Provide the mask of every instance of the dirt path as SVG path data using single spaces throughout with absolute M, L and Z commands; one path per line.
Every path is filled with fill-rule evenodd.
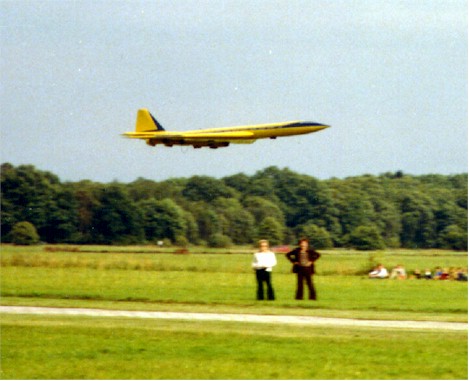
M 19 306 L 0 306 L 0 313 L 17 314 L 51 315 L 74 316 L 107 317 L 120 317 L 154 319 L 194 320 L 205 321 L 218 321 L 239 322 L 281 324 L 312 325 L 319 326 L 344 326 L 410 329 L 467 331 L 468 327 L 467 323 L 426 321 L 401 321 L 379 320 L 371 320 L 301 316 L 271 315 L 235 314 L 201 313 L 167 312 L 133 311 L 74 308 L 23 307 Z

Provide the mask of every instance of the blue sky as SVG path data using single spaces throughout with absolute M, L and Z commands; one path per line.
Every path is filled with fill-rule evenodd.
M 39 169 L 52 171 L 63 180 L 132 181 L 138 177 L 158 180 L 196 175 L 221 177 L 241 172 L 250 174 L 272 165 L 324 179 L 401 170 L 413 174 L 467 172 L 467 1 L 288 1 L 0 1 L 1 53 L 1 161 L 15 164 L 33 164 Z M 167 130 L 179 130 L 298 120 L 310 120 L 331 125 L 330 129 L 306 136 L 259 141 L 251 145 L 233 145 L 219 150 L 183 148 L 149 147 L 143 142 L 124 139 L 120 133 L 134 129 L 136 110 L 147 107 Z

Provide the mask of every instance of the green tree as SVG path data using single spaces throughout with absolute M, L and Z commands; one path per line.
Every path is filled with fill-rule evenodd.
M 146 240 L 154 242 L 166 238 L 174 242 L 176 237 L 185 236 L 187 224 L 186 223 L 185 213 L 172 199 L 166 199 L 159 201 L 152 199 L 140 201 L 137 205 L 142 214 L 143 229 L 144 229 Z
M 114 184 L 101 190 L 101 194 L 99 200 L 99 205 L 93 214 L 93 241 L 97 243 L 108 244 L 118 243 L 123 244 L 143 242 L 144 232 L 141 222 L 142 218 L 139 210 L 122 187 Z
M 44 229 L 47 225 L 48 212 L 54 207 L 57 190 L 59 183 L 58 177 L 49 172 L 38 171 L 33 165 L 21 165 L 16 168 L 8 163 L 4 163 L 1 168 L 1 191 L 2 223 L 2 236 L 7 235 L 11 230 L 14 224 L 21 221 L 29 221 L 35 226 L 41 236 L 43 227 Z
M 80 241 L 79 233 L 77 233 L 79 224 L 78 211 L 78 202 L 72 190 L 61 186 L 56 190 L 54 202 L 51 202 L 49 207 L 43 227 L 41 229 L 41 236 L 44 241 L 51 243 L 73 242 Z
M 431 190 L 431 198 L 434 204 L 433 211 L 436 227 L 437 234 L 440 236 L 441 232 L 451 225 L 459 226 L 459 228 L 467 231 L 467 209 L 460 206 L 460 196 L 457 192 L 457 190 L 445 188 L 437 188 Z M 449 181 L 450 184 L 453 184 L 453 181 Z
M 192 176 L 187 182 L 182 192 L 183 196 L 190 201 L 201 201 L 210 202 L 220 197 L 230 198 L 235 196 L 236 194 L 235 190 L 226 186 L 224 182 L 207 176 Z
M 39 243 L 39 236 L 34 225 L 27 221 L 23 221 L 15 224 L 12 229 L 10 233 L 11 242 L 17 245 L 33 245 Z
M 221 233 L 223 229 L 222 228 L 223 225 L 221 216 L 208 204 L 204 202 L 195 202 L 188 205 L 189 211 L 193 216 L 197 225 L 197 229 L 200 240 L 208 241 L 211 236 L 217 233 Z
M 374 198 L 371 200 L 374 210 L 374 214 L 372 220 L 375 226 L 379 229 L 380 233 L 384 240 L 387 247 L 400 247 L 400 235 L 402 231 L 402 224 L 400 214 L 398 208 L 390 201 L 383 196 L 383 198 Z
M 433 210 L 433 204 L 431 199 L 427 196 L 419 192 L 412 192 L 414 193 L 408 192 L 403 198 L 401 202 L 402 218 L 401 242 L 404 247 L 415 248 L 426 248 L 435 247 L 437 238 L 436 221 Z
M 355 193 L 347 193 L 345 197 L 344 202 L 340 208 L 340 219 L 344 233 L 350 233 L 356 229 L 357 227 L 367 225 L 373 223 L 375 218 L 375 214 L 372 202 L 367 198 L 366 194 L 360 194 L 353 192 Z
M 94 230 L 93 221 L 94 213 L 100 206 L 99 198 L 102 190 L 102 185 L 86 180 L 71 184 L 70 185 L 74 193 L 74 198 L 77 204 L 77 228 L 76 235 L 72 242 L 85 244 L 94 243 Z
M 467 230 L 462 230 L 459 226 L 455 225 L 449 225 L 439 234 L 439 238 L 438 242 L 440 247 L 449 249 L 458 250 L 467 250 L 468 246 L 468 235 Z
M 187 181 L 186 179 L 171 179 L 160 182 L 157 182 L 139 177 L 137 180 L 127 185 L 128 192 L 133 201 L 147 200 L 153 198 L 157 200 L 161 200 L 167 198 L 169 198 L 180 204 L 183 199 L 182 193 Z
M 198 243 L 200 237 L 199 235 L 198 226 L 196 220 L 191 212 L 185 211 L 184 210 L 183 215 L 185 228 L 185 236 L 190 243 L 194 243 L 194 244 Z
M 355 228 L 350 235 L 349 244 L 354 248 L 358 250 L 377 250 L 385 248 L 385 244 L 380 234 L 378 229 L 374 226 L 360 226 Z
M 235 244 L 242 244 L 251 243 L 256 234 L 255 223 L 254 217 L 248 211 L 244 210 L 240 202 L 234 198 L 218 198 L 212 203 L 222 223 L 222 233 L 230 237 Z
M 250 181 L 251 183 L 250 177 L 243 173 L 239 173 L 222 179 L 225 185 L 236 190 L 241 193 L 246 194 L 247 194 L 250 186 Z
M 268 199 L 258 196 L 247 196 L 243 201 L 243 205 L 246 210 L 252 214 L 257 224 L 261 223 L 264 219 L 268 217 L 272 217 L 276 220 L 283 225 L 285 220 L 284 214 L 283 213 L 279 206 L 272 201 Z
M 267 239 L 271 245 L 278 245 L 283 243 L 284 236 L 283 229 L 283 225 L 274 217 L 265 217 L 259 225 L 257 237 L 260 239 Z
M 273 200 L 279 199 L 279 205 L 285 216 L 287 227 L 294 227 L 304 223 L 309 220 L 315 220 L 322 226 L 327 227 L 327 223 L 333 220 L 328 217 L 333 215 L 332 207 L 333 207 L 331 195 L 327 187 L 318 180 L 312 177 L 298 174 L 286 168 L 281 170 L 275 167 L 269 167 L 262 171 L 257 172 L 253 178 L 253 182 L 257 181 L 260 187 L 266 190 L 266 197 Z
M 226 235 L 237 244 L 250 243 L 261 231 L 261 224 L 268 216 L 273 218 L 282 226 L 283 242 L 292 242 L 301 228 L 311 223 L 326 231 L 337 247 L 347 245 L 352 234 L 359 226 L 374 226 L 388 247 L 460 247 L 461 232 L 467 232 L 467 206 L 468 174 L 410 176 L 401 171 L 375 176 L 368 175 L 321 181 L 310 176 L 295 173 L 287 168 L 268 167 L 250 176 L 241 173 L 219 180 L 206 176 L 197 176 L 187 179 L 172 179 L 160 182 L 140 178 L 129 184 L 100 184 L 88 180 L 72 183 L 61 183 L 58 177 L 49 172 L 41 171 L 30 165 L 15 166 L 5 162 L 1 168 L 1 242 L 8 242 L 13 225 L 22 221 L 29 221 L 35 226 L 42 242 L 109 243 L 141 242 L 146 236 L 151 237 L 164 225 L 169 226 L 167 234 L 173 241 L 206 242 L 216 234 Z M 179 212 L 171 214 L 165 208 L 166 222 L 159 221 L 148 209 L 145 219 L 141 212 L 152 207 L 142 201 L 169 199 Z M 143 202 L 142 211 L 136 206 Z
M 333 242 L 329 233 L 325 228 L 318 226 L 311 221 L 298 227 L 297 228 L 297 235 L 298 239 L 305 237 L 309 240 L 311 246 L 318 249 L 327 249 L 333 247 Z
M 247 244 L 252 242 L 257 232 L 255 225 L 255 220 L 249 212 L 245 210 L 240 210 L 239 213 L 234 213 L 229 216 L 230 220 L 230 227 L 227 235 L 231 238 L 234 243 L 239 244 Z

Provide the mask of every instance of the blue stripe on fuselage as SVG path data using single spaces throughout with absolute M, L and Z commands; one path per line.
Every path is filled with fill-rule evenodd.
M 312 122 L 296 122 L 284 126 L 282 126 L 287 128 L 292 127 L 300 127 L 317 126 L 324 126 L 323 124 Z

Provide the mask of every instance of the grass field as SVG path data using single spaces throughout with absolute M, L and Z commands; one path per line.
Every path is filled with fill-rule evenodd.
M 404 280 L 368 280 L 365 275 L 372 262 L 380 261 L 389 267 L 401 262 L 408 270 L 440 267 L 467 267 L 467 254 L 444 251 L 392 251 L 368 253 L 349 251 L 325 251 L 317 265 L 318 273 L 315 279 L 319 298 L 318 302 L 294 301 L 295 277 L 290 272 L 290 264 L 278 253 L 278 266 L 274 269 L 273 280 L 277 298 L 272 302 L 255 301 L 255 280 L 250 265 L 252 248 L 232 249 L 229 254 L 201 248 L 192 249 L 193 255 L 177 255 L 152 247 L 36 247 L 26 248 L 3 245 L 1 255 L 1 289 L 3 305 L 63 306 L 143 310 L 304 315 L 376 319 L 413 320 L 467 321 L 467 283 L 448 281 Z M 309 328 L 234 323 L 159 321 L 140 321 L 136 319 L 9 316 L 2 315 L 2 378 L 220 378 L 225 379 L 290 378 L 331 379 L 336 378 L 450 379 L 467 378 L 467 333 L 431 332 L 375 329 Z
M 465 333 L 379 330 L 375 329 L 309 328 L 287 326 L 210 322 L 147 321 L 128 319 L 120 319 L 4 316 L 2 320 L 2 379 L 206 379 L 467 379 L 467 342 Z

